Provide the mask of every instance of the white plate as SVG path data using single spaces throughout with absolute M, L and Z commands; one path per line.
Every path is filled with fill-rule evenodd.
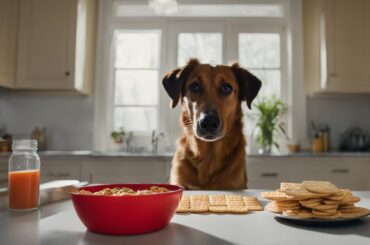
M 345 218 L 329 219 L 308 218 L 301 218 L 294 216 L 289 216 L 281 214 L 269 212 L 277 218 L 283 219 L 289 221 L 296 222 L 294 223 L 311 224 L 337 224 L 348 223 L 356 220 L 360 220 L 365 218 L 369 216 L 367 215 L 366 215 L 358 217 Z

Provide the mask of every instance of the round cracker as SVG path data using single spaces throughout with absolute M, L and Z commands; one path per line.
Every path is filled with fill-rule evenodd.
M 313 208 L 317 206 L 322 205 L 320 202 L 312 203 L 304 203 L 300 202 L 301 206 L 312 209 Z
M 322 201 L 324 204 L 340 204 L 340 201 L 330 200 L 328 200 L 326 199 Z
M 339 190 L 335 185 L 328 181 L 303 181 L 303 187 L 312 192 L 324 194 L 335 194 L 340 192 L 340 188 Z
M 283 189 L 283 193 L 288 194 L 286 195 L 291 196 L 295 198 L 304 199 L 317 198 L 321 196 L 320 194 L 314 193 L 307 190 L 301 187 L 299 188 L 288 188 L 284 190 Z
M 331 209 L 333 210 L 324 210 L 326 211 L 318 210 L 312 210 L 312 213 L 315 215 L 330 216 L 334 215 L 338 212 L 337 211 L 336 209 Z
M 357 211 L 356 212 L 346 213 L 342 211 L 340 211 L 340 217 L 345 218 L 354 218 L 359 217 L 366 216 L 370 214 L 370 210 L 369 210 L 365 208 L 360 208 L 362 209 L 357 209 Z
M 318 219 L 329 219 L 329 220 L 341 218 L 341 214 L 339 212 L 333 215 L 325 216 L 316 215 L 313 215 L 313 218 Z
M 325 198 L 325 199 L 333 201 L 343 201 L 345 199 L 345 195 L 331 195 L 326 197 Z
M 299 202 L 297 201 L 274 201 L 274 205 L 276 205 L 280 207 L 287 207 L 285 208 L 299 206 Z
M 355 207 L 355 205 L 353 204 L 339 204 L 338 210 L 339 208 L 339 210 L 346 209 L 351 209 Z
M 319 203 L 324 199 L 320 198 L 311 198 L 313 199 L 309 199 L 301 200 L 300 203 L 302 203 L 302 202 L 306 204 L 315 203 Z
M 298 217 L 308 219 L 313 217 L 313 216 L 312 212 L 311 212 L 307 210 L 300 210 L 297 214 Z
M 337 209 L 339 205 L 337 204 L 321 204 L 319 205 L 314 207 L 311 209 L 320 210 L 326 210 Z
M 283 214 L 287 216 L 296 216 L 298 214 L 299 210 L 286 210 L 282 212 L 284 213 Z

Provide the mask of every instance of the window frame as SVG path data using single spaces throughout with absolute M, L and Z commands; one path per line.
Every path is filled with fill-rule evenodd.
M 109 91 L 111 103 L 111 105 L 108 109 L 108 116 L 111 120 L 109 127 L 113 131 L 115 126 L 114 123 L 114 110 L 118 107 L 138 107 L 143 108 L 147 107 L 156 108 L 157 118 L 156 116 L 157 123 L 156 121 L 157 128 L 154 130 L 158 130 L 159 122 L 159 118 L 158 113 L 159 115 L 160 101 L 160 87 L 157 88 L 157 103 L 148 105 L 144 104 L 144 105 L 135 104 L 125 105 L 115 105 L 115 85 L 116 81 L 115 77 L 115 73 L 118 69 L 123 71 L 126 70 L 153 70 L 158 71 L 158 81 L 162 80 L 161 79 L 161 69 L 162 65 L 161 64 L 163 61 L 161 52 L 162 52 L 162 28 L 144 28 L 140 25 L 139 29 L 136 23 L 131 25 L 124 25 L 131 28 L 115 29 L 114 32 L 112 42 L 112 48 L 113 54 L 111 58 L 114 65 L 115 64 L 116 56 L 116 44 L 115 46 L 116 39 L 116 35 L 120 32 L 126 33 L 135 32 L 151 32 L 159 34 L 159 48 L 158 67 L 154 68 L 142 68 L 144 67 L 136 68 L 117 68 L 116 66 L 110 67 L 113 71 L 112 77 L 112 81 L 107 81 L 112 84 L 111 90 Z M 133 131 L 135 135 L 140 136 L 147 136 L 151 135 L 151 132 L 147 131 Z
M 259 26 L 248 24 L 232 24 L 230 27 L 231 35 L 236 37 L 235 40 L 229 39 L 235 42 L 228 46 L 231 48 L 227 52 L 231 55 L 230 60 L 237 60 L 239 55 L 239 49 L 238 37 L 240 33 L 276 33 L 280 35 L 280 63 L 281 79 L 280 90 L 281 92 L 280 97 L 286 104 L 288 101 L 288 88 L 289 86 L 287 72 L 288 74 L 287 61 L 287 40 L 285 28 L 281 23 L 271 23 L 265 24 Z M 254 68 L 249 68 L 252 70 Z M 246 67 L 247 69 L 250 67 Z
M 163 21 L 152 18 L 146 18 L 143 20 L 138 20 L 135 18 L 123 18 L 126 20 L 119 20 L 111 15 L 112 9 L 105 9 L 110 6 L 107 1 L 99 11 L 104 12 L 100 15 L 107 15 L 107 23 L 99 22 L 98 27 L 100 30 L 97 43 L 98 47 L 97 51 L 98 63 L 97 61 L 96 77 L 97 79 L 95 89 L 94 124 L 93 149 L 96 151 L 110 151 L 115 148 L 113 142 L 110 137 L 110 133 L 113 129 L 114 125 L 114 114 L 113 110 L 114 106 L 114 86 L 115 48 L 115 30 L 161 30 L 160 47 L 160 65 L 158 71 L 160 76 L 163 72 L 166 45 Z M 134 135 L 145 140 L 150 137 L 151 132 L 139 132 Z M 157 107 L 157 112 L 161 109 L 161 89 L 159 88 L 158 102 Z M 156 124 L 160 126 L 160 122 Z
M 97 54 L 96 81 L 94 104 L 94 131 L 93 150 L 106 151 L 113 149 L 109 126 L 112 119 L 108 114 L 109 103 L 107 102 L 108 92 L 112 88 L 112 84 L 106 83 L 107 79 L 111 82 L 112 76 L 108 71 L 112 64 L 109 58 L 112 54 L 112 34 L 115 28 L 126 29 L 130 28 L 155 29 L 162 29 L 160 67 L 159 71 L 160 77 L 177 67 L 177 41 L 173 41 L 170 34 L 171 30 L 170 23 L 197 23 L 189 32 L 197 32 L 198 21 L 223 22 L 224 31 L 223 36 L 223 63 L 228 64 L 229 60 L 236 60 L 238 56 L 237 51 L 228 50 L 234 45 L 227 44 L 230 34 L 236 25 L 249 26 L 248 33 L 254 28 L 260 32 L 261 28 L 266 30 L 279 28 L 285 33 L 281 35 L 281 45 L 285 44 L 284 50 L 281 50 L 281 56 L 286 56 L 285 61 L 281 63 L 282 74 L 281 82 L 286 84 L 286 88 L 281 90 L 282 99 L 290 105 L 296 112 L 289 116 L 288 132 L 297 140 L 305 140 L 306 124 L 305 120 L 306 102 L 296 102 L 304 96 L 303 83 L 302 31 L 299 29 L 302 22 L 301 1 L 287 0 L 280 0 L 284 5 L 284 17 L 275 18 L 267 17 L 225 17 L 221 18 L 215 17 L 195 18 L 185 17 L 118 17 L 114 15 L 114 5 L 123 0 L 108 0 L 100 3 L 98 25 Z M 178 135 L 179 124 L 177 118 L 176 125 L 172 126 L 167 119 L 167 115 L 176 114 L 168 108 L 169 98 L 160 86 L 159 91 L 158 111 L 159 115 L 158 130 L 170 134 L 167 144 L 175 147 L 173 143 Z M 292 80 L 302 80 L 302 84 L 293 84 Z M 180 105 L 175 110 L 180 111 Z M 297 120 L 299 123 L 294 124 Z

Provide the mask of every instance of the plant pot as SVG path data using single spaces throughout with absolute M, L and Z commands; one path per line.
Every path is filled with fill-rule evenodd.
M 271 154 L 271 152 L 272 146 L 270 145 L 265 145 L 261 146 L 258 150 L 258 153 L 262 155 L 266 155 Z

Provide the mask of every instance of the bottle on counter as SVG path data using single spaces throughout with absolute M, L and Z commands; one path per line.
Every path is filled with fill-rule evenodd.
M 41 129 L 39 127 L 35 127 L 35 128 L 31 133 L 31 139 L 36 140 L 37 140 L 38 146 L 39 151 L 45 151 L 47 148 L 47 142 L 46 129 L 45 127 Z
M 37 209 L 39 205 L 40 175 L 40 160 L 37 151 L 37 140 L 13 140 L 13 153 L 9 160 L 8 186 L 9 200 L 9 208 L 13 210 L 30 210 Z
M 323 146 L 323 151 L 325 152 L 329 152 L 330 150 L 330 129 L 328 125 L 326 125 L 325 129 L 322 130 Z
M 319 133 L 316 133 L 312 143 L 312 151 L 315 153 L 320 153 L 324 151 L 324 144 L 323 135 L 321 131 L 317 132 Z

